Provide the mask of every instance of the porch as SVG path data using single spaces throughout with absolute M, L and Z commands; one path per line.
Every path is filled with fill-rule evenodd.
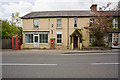
M 77 50 L 75 49 L 79 50 L 80 49 L 81 51 L 82 47 L 82 36 L 81 29 L 75 29 L 74 31 L 70 36 L 70 40 L 71 44 L 70 45 L 72 50 Z

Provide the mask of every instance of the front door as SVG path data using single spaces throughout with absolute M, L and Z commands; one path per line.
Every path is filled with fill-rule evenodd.
M 34 34 L 34 48 L 39 48 L 39 41 L 38 43 L 39 39 L 38 41 L 39 37 L 38 39 L 38 34 Z
M 74 44 L 74 49 L 78 49 L 78 36 L 74 36 L 74 43 L 73 46 Z

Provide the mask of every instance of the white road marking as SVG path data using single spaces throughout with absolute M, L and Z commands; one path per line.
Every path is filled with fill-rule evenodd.
M 90 63 L 93 65 L 108 65 L 106 64 L 112 65 L 116 65 L 120 64 L 120 63 Z
M 30 65 L 37 66 L 57 66 L 59 64 L 25 64 L 13 63 L 2 63 L 4 64 L 0 64 L 0 65 L 7 66 L 32 66 Z
M 118 53 L 71 53 L 73 54 L 69 53 L 71 54 L 59 54 L 62 55 L 105 55 L 103 54 L 108 55 L 116 55 L 117 54 L 118 56 Z

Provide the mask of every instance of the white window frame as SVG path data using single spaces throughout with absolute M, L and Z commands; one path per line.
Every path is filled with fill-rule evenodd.
M 90 24 L 92 24 L 94 20 L 91 16 L 90 19 Z
M 56 24 L 57 28 L 62 28 L 62 22 L 62 18 L 57 18 L 56 21 L 57 25 Z M 59 23 L 58 24 L 58 19 L 61 19 L 61 22 Z M 61 26 L 57 26 L 59 25 L 61 25 Z
M 49 32 L 26 32 L 23 34 L 33 34 L 33 43 L 26 43 L 26 39 L 25 42 L 25 44 L 34 44 L 34 35 L 37 34 L 38 34 L 38 44 L 49 44 L 47 43 L 40 43 L 39 36 L 40 38 L 39 34 L 48 34 L 48 38 L 49 36 Z M 48 40 L 48 42 L 49 42 L 49 41 Z
M 34 34 L 30 33 L 25 33 L 25 44 L 34 44 Z M 26 40 L 26 34 L 32 34 L 33 36 L 33 43 L 27 43 Z
M 112 48 L 120 48 L 120 33 L 112 33 L 112 44 Z M 114 46 L 113 44 L 115 43 L 115 39 L 119 39 L 118 40 L 119 45 L 118 46 Z M 115 36 L 115 34 L 118 34 L 118 36 Z
M 77 26 L 75 27 L 75 24 L 77 25 L 77 17 L 75 17 L 74 20 L 74 28 L 76 28 L 77 28 Z M 75 22 L 76 20 L 76 23 Z
M 33 26 L 34 29 L 38 29 L 39 27 L 39 19 L 38 18 L 34 18 L 33 21 Z M 35 27 L 34 23 L 36 23 L 34 21 L 37 20 L 38 20 L 38 24 L 37 22 L 38 27 Z
M 40 43 L 40 33 L 39 35 L 39 44 L 48 44 L 48 39 L 47 37 L 47 41 L 46 39 L 47 43 Z M 47 34 L 43 34 L 41 35 L 45 35 Z M 48 37 L 48 33 L 47 36 Z M 42 41 L 44 42 L 44 40 Z
M 94 42 L 94 37 L 91 33 L 90 35 L 92 37 L 88 38 L 90 39 L 89 42 L 90 46 L 91 44 L 92 43 Z
M 119 33 L 113 33 L 113 40 L 114 42 L 117 38 L 119 43 Z
M 113 19 L 113 28 L 118 28 L 118 20 L 117 19 Z
M 56 32 L 57 36 L 59 33 L 61 36 L 61 38 L 57 38 L 58 41 L 58 39 L 61 40 L 61 43 L 57 43 L 57 42 L 56 40 L 57 45 L 62 45 L 62 32 Z

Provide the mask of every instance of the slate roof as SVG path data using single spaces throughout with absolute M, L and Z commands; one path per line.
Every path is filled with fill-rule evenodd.
M 80 17 L 84 16 L 85 17 L 86 16 L 87 17 L 92 15 L 93 14 L 89 11 L 41 11 L 39 12 L 33 12 L 29 13 L 22 17 L 20 18 L 36 18 L 49 17 L 75 17 L 82 16 Z
M 20 18 L 23 18 L 21 19 L 30 18 L 42 18 L 55 17 L 88 17 L 93 16 L 93 12 L 89 10 L 84 11 L 86 10 L 77 10 L 79 11 L 75 10 L 71 11 L 73 10 L 69 11 L 43 11 L 35 12 L 31 12 Z M 118 16 L 118 12 L 112 11 L 114 12 L 114 16 Z M 107 12 L 106 10 L 105 12 Z M 120 17 L 120 14 L 119 15 Z

